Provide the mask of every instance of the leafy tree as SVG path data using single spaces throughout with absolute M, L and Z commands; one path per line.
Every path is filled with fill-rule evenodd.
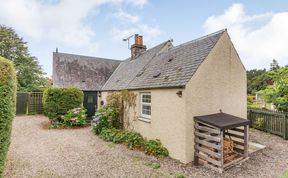
M 272 61 L 272 63 L 270 63 L 270 70 L 273 70 L 281 68 L 280 67 L 278 63 L 274 58 Z
M 270 76 L 267 75 L 267 73 L 266 69 L 264 69 L 256 70 L 258 69 L 255 69 L 247 71 L 247 93 L 249 94 L 253 94 L 253 95 L 258 91 L 266 88 L 266 87 L 269 83 L 268 81 L 270 80 Z
M 270 71 L 268 75 L 272 78 L 273 78 L 274 84 L 270 86 L 269 86 L 265 89 L 260 91 L 259 93 L 266 102 L 271 102 L 276 106 L 277 110 L 281 111 L 288 112 L 288 66 L 286 66 L 276 70 Z
M 19 37 L 13 29 L 2 25 L 0 25 L 0 56 L 4 57 L 12 61 L 16 67 L 18 87 L 18 91 L 27 91 L 38 90 L 43 87 L 47 86 L 47 80 L 44 76 L 44 72 L 39 64 L 38 59 L 30 54 L 28 50 L 27 43 L 23 41 L 23 39 Z

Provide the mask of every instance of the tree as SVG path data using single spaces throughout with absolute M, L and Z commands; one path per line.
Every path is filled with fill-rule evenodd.
M 16 72 L 18 85 L 18 91 L 27 91 L 38 90 L 43 87 L 47 86 L 47 80 L 44 76 L 44 72 L 39 64 L 38 59 L 30 54 L 28 50 L 27 43 L 23 41 L 23 39 L 19 37 L 13 29 L 2 25 L 0 25 L 0 56 L 7 58 L 13 62 L 16 68 Z
M 266 102 L 271 102 L 276 106 L 277 110 L 281 111 L 288 112 L 288 66 L 286 66 L 269 72 L 269 75 L 272 79 L 273 77 L 274 84 L 270 86 L 269 86 L 265 89 L 260 91 L 259 93 Z
M 270 70 L 274 70 L 280 68 L 279 64 L 278 63 L 274 58 L 272 61 L 272 63 L 270 63 Z
M 254 95 L 257 91 L 264 89 L 265 89 L 269 82 L 270 78 L 267 74 L 267 73 L 266 69 L 262 69 L 256 70 L 258 69 L 254 69 L 247 71 L 247 93 L 250 94 Z

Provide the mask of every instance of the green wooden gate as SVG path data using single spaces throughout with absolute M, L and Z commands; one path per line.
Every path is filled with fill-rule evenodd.
M 36 92 L 22 93 L 18 92 L 17 94 L 16 107 L 16 113 L 17 115 L 26 114 L 32 115 L 33 114 L 42 114 L 43 112 L 43 106 L 42 101 L 43 93 L 41 92 Z
M 17 93 L 16 104 L 16 114 L 19 115 L 26 114 L 27 112 L 27 108 L 29 93 L 23 93 L 19 92 Z
M 41 92 L 31 92 L 30 94 L 29 92 L 28 103 L 28 112 L 29 116 L 31 114 L 42 114 L 43 112 L 43 106 L 42 101 L 43 93 Z

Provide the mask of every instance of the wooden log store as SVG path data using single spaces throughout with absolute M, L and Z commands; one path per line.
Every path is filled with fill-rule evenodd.
M 248 159 L 248 138 L 249 120 L 238 117 L 221 112 L 214 114 L 194 117 L 195 125 L 194 135 L 195 135 L 194 139 L 195 144 L 194 146 L 195 150 L 194 157 L 194 164 L 196 165 L 201 164 L 205 166 L 209 167 L 222 173 L 225 170 L 235 165 Z

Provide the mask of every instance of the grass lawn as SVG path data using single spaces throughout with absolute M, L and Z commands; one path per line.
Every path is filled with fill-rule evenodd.
M 280 178 L 288 178 L 288 170 L 286 170 Z

